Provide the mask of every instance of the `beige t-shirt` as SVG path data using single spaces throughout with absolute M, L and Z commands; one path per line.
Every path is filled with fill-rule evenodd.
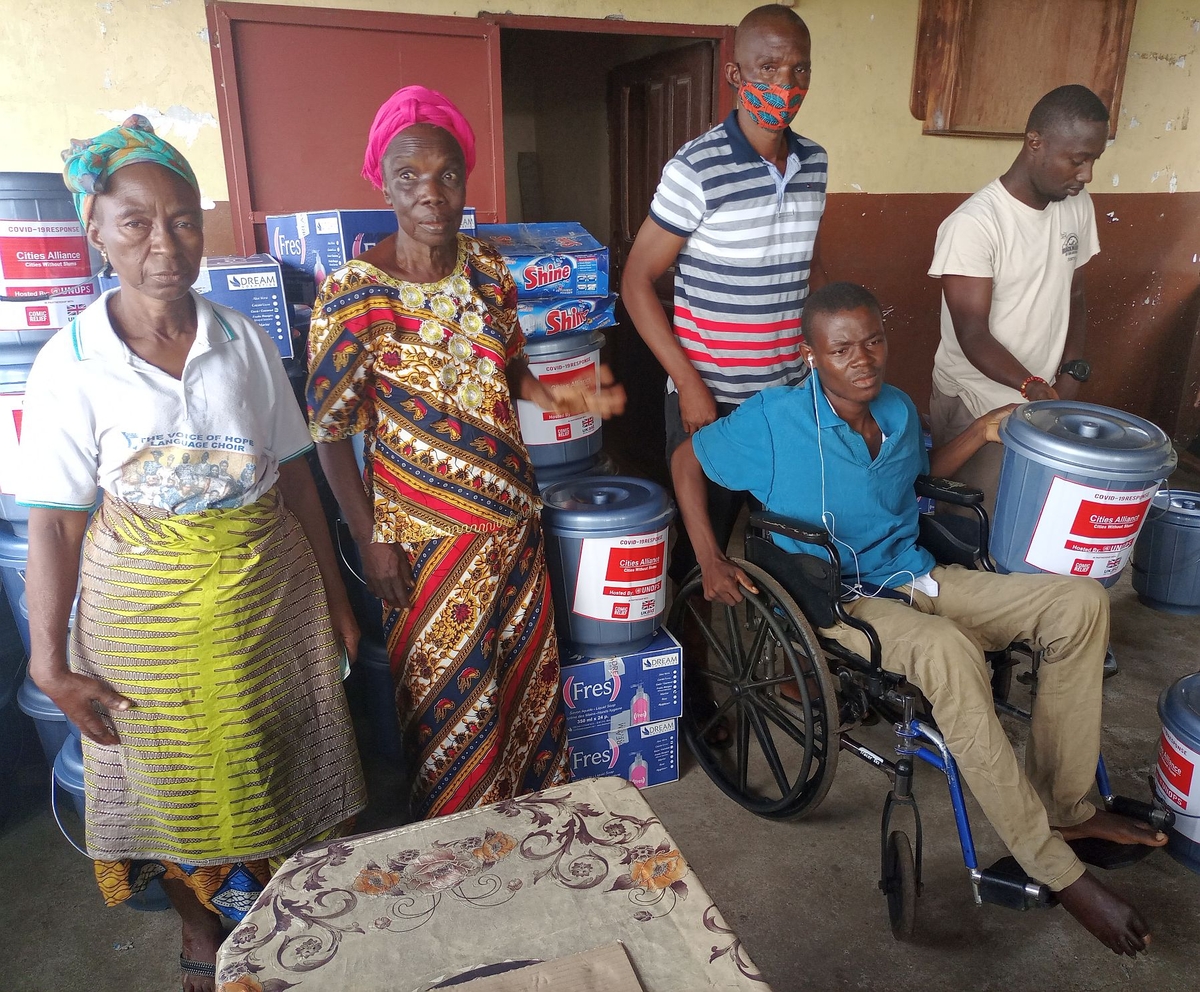
M 1033 374 L 1052 383 L 1063 356 L 1069 323 L 1071 285 L 1075 270 L 1100 251 L 1093 204 L 1086 190 L 1037 211 L 1013 197 L 997 178 L 966 201 L 940 225 L 929 275 L 936 277 L 949 274 L 993 279 L 989 325 L 991 334 Z M 933 381 L 942 394 L 958 396 L 975 417 L 1008 403 L 1023 402 L 1019 391 L 991 379 L 969 362 L 961 350 L 943 293 L 941 311 L 941 340 L 935 356 Z

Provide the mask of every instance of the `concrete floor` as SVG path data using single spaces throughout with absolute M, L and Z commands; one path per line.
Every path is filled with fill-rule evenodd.
M 883 899 L 875 887 L 878 871 L 878 820 L 886 782 L 877 771 L 844 754 L 833 787 L 818 811 L 799 823 L 772 823 L 755 818 L 724 798 L 685 757 L 682 781 L 646 792 L 650 802 L 776 991 L 831 988 L 905 990 L 1022 989 L 1095 990 L 1138 985 L 1164 992 L 1195 989 L 1196 948 L 1200 929 L 1200 880 L 1161 852 L 1134 868 L 1107 876 L 1108 883 L 1140 907 L 1154 933 L 1151 951 L 1134 962 L 1107 952 L 1060 909 L 1023 914 L 992 907 L 974 907 L 959 855 L 944 785 L 937 774 L 921 766 L 917 783 L 926 834 L 925 880 L 915 944 L 899 945 L 890 936 Z M 0 991 L 89 990 L 93 992 L 173 992 L 178 988 L 178 926 L 172 914 L 104 908 L 91 877 L 90 864 L 63 841 L 47 809 L 47 771 L 32 741 L 6 827 L 0 828 L 0 931 L 6 935 L 0 955 Z M 1158 734 L 1155 702 L 1161 689 L 1197 667 L 1198 620 L 1153 612 L 1138 604 L 1126 577 L 1113 591 L 1114 641 L 1122 673 L 1106 685 L 1104 750 L 1119 791 L 1144 798 Z M 396 822 L 395 774 L 382 766 L 368 769 L 375 802 L 360 824 L 370 830 Z M 973 803 L 975 837 L 985 866 L 1004 852 Z M 880 749 L 891 747 L 890 731 L 876 727 L 861 735 Z

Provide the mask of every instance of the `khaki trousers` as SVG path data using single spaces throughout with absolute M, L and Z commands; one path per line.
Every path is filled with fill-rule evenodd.
M 990 517 L 994 519 L 995 504 L 1004 452 L 1004 445 L 994 442 L 987 442 L 954 474 L 956 480 L 980 490 L 985 494 L 984 505 Z M 961 434 L 974 423 L 975 419 L 960 398 L 943 394 L 934 385 L 930 401 L 930 430 L 935 448 L 943 446 Z M 943 513 L 948 508 L 938 510 Z
M 1092 580 L 1043 574 L 999 574 L 941 565 L 931 572 L 941 589 L 933 599 L 906 586 L 901 591 L 913 601 L 863 597 L 847 605 L 849 613 L 875 627 L 881 641 L 883 667 L 906 676 L 930 701 L 933 715 L 962 776 L 1003 842 L 1028 875 L 1058 891 L 1076 881 L 1085 868 L 1052 825 L 1073 826 L 1091 817 L 1096 809 L 1086 798 L 1094 781 L 1100 742 L 1103 661 L 1109 634 L 1109 601 L 1105 590 Z M 1001 650 L 1016 640 L 1044 649 L 1023 772 L 995 712 L 985 651 Z M 823 632 L 864 656 L 868 650 L 865 635 L 843 624 Z

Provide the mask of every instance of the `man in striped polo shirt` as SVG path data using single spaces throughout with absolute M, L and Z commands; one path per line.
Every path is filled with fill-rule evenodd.
M 737 90 L 737 108 L 721 123 L 682 147 L 665 167 L 648 216 L 636 238 L 620 281 L 624 304 L 637 329 L 668 374 L 666 405 L 667 462 L 682 440 L 766 387 L 798 384 L 808 370 L 800 358 L 801 311 L 808 292 L 825 282 L 818 260 L 817 235 L 826 195 L 827 155 L 822 147 L 790 130 L 789 125 L 807 92 L 811 71 L 809 31 L 803 21 L 789 9 L 773 3 L 750 11 L 737 27 L 733 61 L 725 66 L 726 81 Z M 732 492 L 709 486 L 709 512 L 718 541 L 724 549 L 748 494 Z M 670 576 L 680 583 L 697 561 L 682 527 L 671 561 Z M 653 283 L 675 265 L 673 328 L 657 296 Z

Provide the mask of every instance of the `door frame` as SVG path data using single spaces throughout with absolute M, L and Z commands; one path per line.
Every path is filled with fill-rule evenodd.
M 480 12 L 479 19 L 493 23 L 502 29 L 539 30 L 554 32 L 583 33 L 692 38 L 698 41 L 717 40 L 713 78 L 713 104 L 716 121 L 724 119 L 734 107 L 734 93 L 724 81 L 723 65 L 734 60 L 734 41 L 735 25 L 699 25 L 682 23 L 634 21 L 612 18 L 583 18 L 536 15 L 498 14 Z

